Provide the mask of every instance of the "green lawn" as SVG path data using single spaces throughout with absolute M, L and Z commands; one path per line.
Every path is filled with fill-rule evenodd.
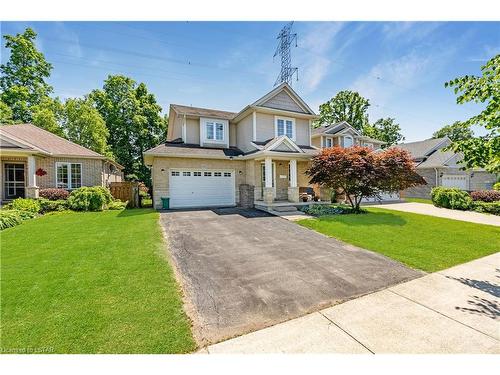
M 1 316 L 2 330 L 1 345 L 3 351 L 22 352 L 26 347 L 58 353 L 185 353 L 195 349 L 189 322 L 183 311 L 179 288 L 165 254 L 157 213 L 149 208 L 91 213 L 62 213 L 29 220 L 16 227 L 1 231 Z
M 405 201 L 408 202 L 424 203 L 427 204 L 433 204 L 433 203 L 431 199 L 419 198 L 404 198 Z
M 302 220 L 299 224 L 327 235 L 369 250 L 377 252 L 401 262 L 411 267 L 431 272 L 440 270 L 500 251 L 500 228 L 492 226 L 471 223 L 435 217 L 375 208 L 368 208 L 369 213 L 356 215 L 341 215 Z

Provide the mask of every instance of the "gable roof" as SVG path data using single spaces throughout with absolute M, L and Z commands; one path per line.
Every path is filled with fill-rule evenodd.
M 264 143 L 260 142 L 252 142 L 257 149 L 261 151 L 275 151 L 290 152 L 294 152 L 303 153 L 302 147 L 298 145 L 285 135 L 281 135 L 281 136 L 273 138 L 269 140 Z
M 401 143 L 396 146 L 408 151 L 412 155 L 414 159 L 423 159 L 429 156 L 433 152 L 438 149 L 442 148 L 446 146 L 452 141 L 447 137 L 442 138 L 433 138 L 421 141 L 406 143 Z
M 361 136 L 361 134 L 347 122 L 343 121 L 325 126 L 321 126 L 312 130 L 312 136 L 325 135 L 332 135 L 340 133 L 345 130 L 349 130 L 353 131 L 356 135 Z
M 91 150 L 67 140 L 45 130 L 31 124 L 18 124 L 14 125 L 0 125 L 0 135 L 8 138 L 9 143 L 17 143 L 19 148 L 29 150 L 35 150 L 45 154 L 56 156 L 62 155 L 66 156 L 89 157 L 100 158 L 105 159 L 105 157 Z
M 283 82 L 271 91 L 251 104 L 251 106 L 255 106 L 266 107 L 284 110 L 289 110 L 293 112 L 299 112 L 312 115 L 315 115 L 314 111 L 310 108 L 296 92 L 285 82 Z M 270 103 L 272 99 L 284 94 L 291 98 L 297 105 L 294 111 L 294 108 L 281 108 L 273 106 L 276 103 Z
M 233 112 L 204 108 L 187 106 L 174 104 L 171 104 L 170 107 L 176 112 L 181 115 L 195 116 L 204 117 L 213 117 L 219 119 L 232 120 L 238 113 Z

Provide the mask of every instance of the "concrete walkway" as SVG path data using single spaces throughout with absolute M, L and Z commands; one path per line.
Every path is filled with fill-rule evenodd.
M 449 209 L 436 207 L 430 204 L 409 202 L 410 203 L 396 203 L 376 205 L 372 205 L 369 207 L 374 207 L 392 210 L 408 212 L 439 217 L 475 223 L 500 226 L 500 216 L 468 211 L 453 210 Z
M 500 253 L 486 257 L 379 291 L 281 324 L 210 346 L 200 352 L 209 353 L 370 353 L 500 353 Z

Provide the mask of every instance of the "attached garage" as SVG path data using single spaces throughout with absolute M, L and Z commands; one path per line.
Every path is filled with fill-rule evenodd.
M 202 207 L 232 206 L 236 204 L 235 193 L 235 171 L 224 169 L 169 169 L 169 176 L 170 208 Z
M 441 185 L 444 187 L 451 188 L 457 188 L 463 190 L 468 190 L 467 187 L 467 175 L 448 175 L 444 174 L 442 177 L 442 181 Z

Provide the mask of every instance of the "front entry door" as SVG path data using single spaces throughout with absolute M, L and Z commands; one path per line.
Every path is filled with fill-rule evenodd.
M 261 198 L 263 198 L 263 194 L 265 186 L 265 163 L 261 163 Z M 276 196 L 276 175 L 275 164 L 273 161 L 272 166 L 272 173 L 273 179 L 272 183 L 273 191 L 273 198 L 277 197 Z
M 25 196 L 25 168 L 24 164 L 16 163 L 4 163 L 4 174 L 5 178 L 4 189 L 4 200 L 11 200 L 19 197 L 24 198 Z

